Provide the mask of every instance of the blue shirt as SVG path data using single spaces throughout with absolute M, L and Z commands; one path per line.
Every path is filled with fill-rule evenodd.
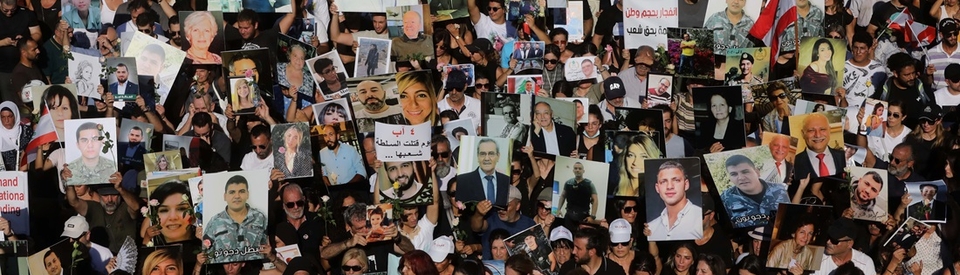
M 328 148 L 321 149 L 319 153 L 319 159 L 323 166 L 323 176 L 328 177 L 333 173 L 337 175 L 337 182 L 331 182 L 330 185 L 343 184 L 347 183 L 356 175 L 360 175 L 366 177 L 365 171 L 359 154 L 351 145 L 341 142 L 336 153 Z
M 488 183 L 485 177 L 488 176 L 485 172 L 478 168 L 478 173 L 480 177 L 480 182 L 482 183 L 483 189 L 482 187 L 485 197 L 486 198 L 490 198 L 491 196 L 492 195 L 487 192 L 487 187 Z M 489 176 L 493 176 L 492 180 L 493 190 L 494 194 L 492 194 L 495 199 L 497 192 L 497 183 L 496 172 L 494 172 L 494 173 Z
M 88 9 L 87 22 L 85 25 L 76 7 L 71 6 L 63 10 L 62 19 L 66 21 L 70 27 L 77 29 L 81 29 L 98 30 L 101 28 L 100 7 L 91 4 Z
M 537 224 L 530 218 L 520 214 L 520 219 L 513 223 L 502 221 L 496 213 L 491 214 L 489 212 L 486 221 L 488 225 L 487 230 L 482 234 L 481 243 L 483 247 L 483 260 L 492 259 L 490 240 L 491 231 L 498 229 L 506 229 L 509 235 L 514 235 Z

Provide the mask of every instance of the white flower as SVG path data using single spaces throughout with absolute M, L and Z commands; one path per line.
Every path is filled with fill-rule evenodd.
M 325 203 L 329 201 L 330 197 L 326 195 L 325 195 L 321 197 L 321 200 Z
M 154 245 L 155 244 L 151 241 L 150 241 L 145 245 L 148 247 L 153 247 Z
M 451 221 L 452 226 L 458 226 L 459 222 L 459 217 L 455 217 L 452 221 L 452 223 Z
M 182 194 L 181 197 L 182 201 L 189 201 L 189 197 L 185 194 Z

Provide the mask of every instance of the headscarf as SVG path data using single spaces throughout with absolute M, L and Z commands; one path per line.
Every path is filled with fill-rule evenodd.
M 0 151 L 19 150 L 19 142 L 21 130 L 19 126 L 20 118 L 20 114 L 19 109 L 15 103 L 11 101 L 5 101 L 0 104 L 0 110 L 7 108 L 14 114 L 14 124 L 12 129 L 8 129 L 5 127 L 0 127 Z

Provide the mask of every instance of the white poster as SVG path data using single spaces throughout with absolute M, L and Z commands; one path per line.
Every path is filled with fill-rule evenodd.
M 90 97 L 100 99 L 101 97 L 98 91 L 98 87 L 100 84 L 101 64 L 98 57 L 73 52 L 72 54 L 73 58 L 68 60 L 68 75 L 73 83 L 77 86 L 77 96 Z
M 678 7 L 676 1 L 649 0 L 626 0 L 624 3 L 624 17 L 625 47 L 631 49 L 644 45 L 654 46 L 667 44 L 667 27 L 678 27 Z
M 12 231 L 17 234 L 29 234 L 29 228 L 30 222 L 29 218 L 27 176 L 26 172 L 12 171 L 4 171 L 0 173 L 0 216 L 9 221 Z
M 424 123 L 412 126 L 408 125 L 394 125 L 377 122 L 375 128 L 377 159 L 383 161 L 428 161 L 431 156 L 431 128 L 429 123 Z

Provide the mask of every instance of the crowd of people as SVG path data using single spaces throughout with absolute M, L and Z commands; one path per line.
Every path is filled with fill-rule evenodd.
M 960 5 L 957 0 L 855 0 L 795 1 L 796 16 L 774 42 L 755 36 L 752 27 L 780 14 L 775 5 L 746 6 L 744 0 L 727 0 L 722 11 L 705 15 L 708 0 L 677 0 L 680 27 L 712 30 L 716 49 L 773 47 L 768 61 L 748 53 L 738 54 L 740 72 L 725 82 L 724 52 L 711 52 L 716 78 L 690 77 L 701 70 L 701 37 L 683 30 L 675 55 L 662 44 L 624 48 L 624 1 L 561 0 L 583 6 L 582 26 L 553 24 L 564 15 L 532 1 L 477 0 L 381 1 L 386 6 L 428 4 L 432 9 L 403 9 L 401 31 L 388 28 L 389 13 L 379 10 L 342 12 L 334 1 L 316 0 L 222 2 L 223 11 L 207 11 L 208 1 L 193 0 L 0 0 L 0 148 L 4 171 L 22 171 L 28 176 L 29 232 L 14 232 L 11 219 L 0 218 L 3 243 L 27 241 L 29 255 L 65 241 L 77 248 L 74 254 L 40 253 L 42 270 L 50 274 L 479 274 L 763 275 L 767 274 L 898 275 L 956 274 L 960 269 L 960 133 L 960 58 L 952 57 L 958 49 Z M 146 180 L 157 172 L 194 168 L 204 175 L 238 171 L 268 171 L 269 180 L 258 181 L 238 176 L 226 180 L 223 199 L 227 205 L 206 225 L 197 222 L 203 204 L 186 181 L 172 181 L 147 190 Z M 432 126 L 428 162 L 378 158 L 377 123 Z M 119 163 L 97 152 L 111 141 L 99 124 L 83 124 L 73 133 L 65 125 L 73 119 L 115 118 L 127 141 L 119 146 Z M 75 54 L 135 60 L 102 71 L 97 85 L 92 64 L 84 63 L 74 73 L 67 69 Z M 127 238 L 139 247 L 180 246 L 179 251 L 157 250 L 141 256 L 135 271 L 122 269 L 130 263 L 121 252 Z M 0 246 L 0 273 L 20 274 L 27 268 L 12 244 Z M 768 145 L 770 164 L 753 156 L 735 155 L 714 165 L 703 156 Z M 830 206 L 827 216 L 788 217 L 774 213 L 786 205 Z M 258 254 L 215 256 L 208 248 L 237 243 L 256 246 Z M 163 151 L 175 136 L 186 137 L 190 150 L 146 160 L 144 154 Z M 127 55 L 123 38 L 138 32 L 150 37 L 137 55 Z M 897 22 L 924 24 L 934 30 L 934 43 L 920 43 L 910 27 Z M 755 95 L 747 101 L 707 91 L 727 84 Z M 508 78 L 523 76 L 521 97 L 507 94 Z M 564 72 L 568 60 L 585 79 L 568 81 Z M 65 158 L 74 139 L 83 156 L 72 162 Z M 528 98 L 573 98 L 566 109 L 553 102 Z M 462 119 L 471 124 L 445 131 L 443 125 Z M 576 122 L 567 122 L 559 110 L 576 110 Z M 799 99 L 814 102 L 811 111 L 795 108 Z M 251 203 L 253 196 L 267 197 L 266 209 Z M 561 157 L 578 159 L 566 168 L 556 165 Z M 559 169 L 571 169 L 573 178 L 555 178 Z M 175 61 L 167 47 L 181 51 L 185 59 Z M 919 182 L 919 202 L 907 187 Z M 631 113 L 633 109 L 655 111 L 653 117 Z M 769 71 L 756 71 L 759 62 L 770 62 Z M 673 75 L 649 83 L 649 74 Z M 813 38 L 812 49 L 799 46 L 805 38 Z M 856 167 L 873 169 L 851 178 Z M 469 135 L 479 136 L 476 143 L 464 145 Z M 299 256 L 283 254 L 293 244 Z M 711 95 L 695 102 L 695 91 Z M 832 60 L 845 56 L 842 69 Z M 507 155 L 506 170 L 496 163 Z M 142 124 L 124 129 L 126 120 Z M 174 75 L 164 71 L 182 64 Z

